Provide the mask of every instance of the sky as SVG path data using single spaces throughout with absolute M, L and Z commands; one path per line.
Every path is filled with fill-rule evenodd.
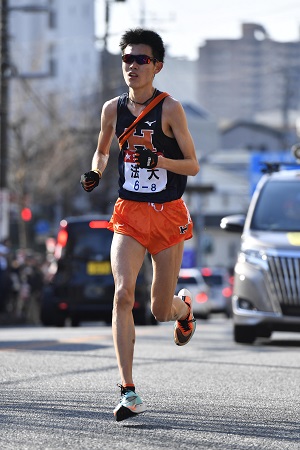
M 115 54 L 119 53 L 119 41 L 123 32 L 129 28 L 141 26 L 155 30 L 161 35 L 167 48 L 167 53 L 173 57 L 185 57 L 192 60 L 198 58 L 198 48 L 204 44 L 206 39 L 237 39 L 241 37 L 241 24 L 247 22 L 256 23 L 264 26 L 271 39 L 279 42 L 296 41 L 300 39 L 300 0 L 127 0 L 123 2 L 116 2 L 112 0 L 96 0 L 96 34 L 99 39 L 103 38 L 105 31 L 105 3 L 109 3 L 109 27 L 108 50 Z

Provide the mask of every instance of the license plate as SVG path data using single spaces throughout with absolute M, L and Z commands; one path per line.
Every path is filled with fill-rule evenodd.
M 107 275 L 111 273 L 111 266 L 109 261 L 100 262 L 96 261 L 91 261 L 87 263 L 87 274 L 90 275 Z

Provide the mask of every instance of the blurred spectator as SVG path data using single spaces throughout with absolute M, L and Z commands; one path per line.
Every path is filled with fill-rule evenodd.
M 18 257 L 20 265 L 18 270 L 19 280 L 19 288 L 16 312 L 17 317 L 29 323 L 39 323 L 40 303 L 41 294 L 44 283 L 44 276 L 41 269 L 42 261 L 38 254 L 28 253 Z
M 20 280 L 20 266 L 19 262 L 15 256 L 12 260 L 10 268 L 11 290 L 10 288 L 9 298 L 7 304 L 7 310 L 10 315 L 15 316 L 16 316 L 17 307 L 21 285 Z
M 0 303 L 1 323 L 23 323 L 38 324 L 40 313 L 40 303 L 42 291 L 46 277 L 48 263 L 42 255 L 34 253 L 32 250 L 25 249 L 21 249 L 11 252 L 10 247 L 10 242 L 6 240 L 0 243 Z
M 0 312 L 6 312 L 6 306 L 10 289 L 9 265 L 10 248 L 10 244 L 9 239 L 4 239 L 0 244 Z

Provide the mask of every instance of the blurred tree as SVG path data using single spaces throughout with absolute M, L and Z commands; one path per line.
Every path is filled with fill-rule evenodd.
M 67 215 L 91 212 L 107 213 L 111 211 L 113 202 L 117 195 L 117 164 L 115 160 L 118 153 L 117 141 L 113 143 L 112 156 L 107 171 L 101 182 L 101 194 L 98 189 L 90 195 L 83 191 L 79 182 L 80 174 L 90 169 L 92 156 L 96 147 L 100 123 L 100 116 L 98 112 L 100 108 L 97 95 L 88 103 L 83 101 L 75 106 L 68 102 L 61 96 L 55 99 L 54 104 L 50 105 L 37 95 L 28 81 L 19 84 L 18 106 L 15 110 L 10 128 L 11 147 L 9 165 L 10 170 L 8 178 L 10 191 L 15 200 L 20 242 L 23 246 L 27 246 L 24 229 L 25 225 L 20 213 L 23 207 L 31 207 L 34 221 L 36 212 L 44 217 L 48 210 L 52 216 L 55 205 L 60 204 L 59 213 L 61 218 Z

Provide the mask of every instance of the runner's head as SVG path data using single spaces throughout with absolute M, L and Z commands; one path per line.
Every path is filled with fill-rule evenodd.
M 119 45 L 123 53 L 128 45 L 134 45 L 141 44 L 148 45 L 152 50 L 153 56 L 157 61 L 163 62 L 165 54 L 165 49 L 163 41 L 161 37 L 157 33 L 153 31 L 140 28 L 135 28 L 137 29 L 132 29 L 128 30 L 122 35 L 121 40 Z

